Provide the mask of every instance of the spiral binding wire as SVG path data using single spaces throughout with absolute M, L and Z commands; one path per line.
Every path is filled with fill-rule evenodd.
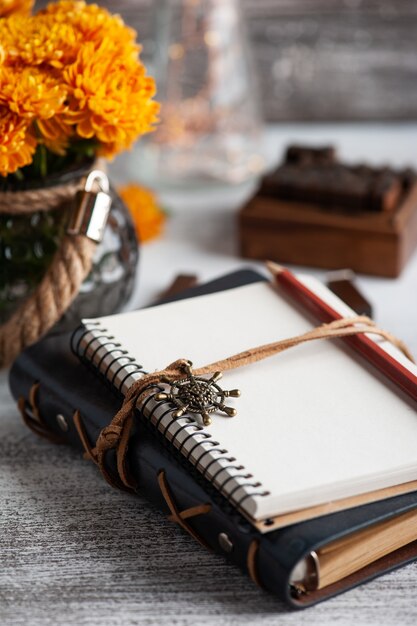
M 230 457 L 228 451 L 219 447 L 221 443 L 212 440 L 212 435 L 194 421 L 192 417 L 185 415 L 178 419 L 173 418 L 165 425 L 164 420 L 173 412 L 174 405 L 166 401 L 155 401 L 155 395 L 164 388 L 154 384 L 147 389 L 154 389 L 154 393 L 149 394 L 143 404 L 138 408 L 147 420 L 189 462 L 222 494 L 239 509 L 247 498 L 262 497 L 269 495 L 269 491 L 258 489 L 263 486 L 258 482 L 238 482 L 242 480 L 251 480 L 252 474 L 244 473 L 245 467 L 239 464 L 234 457 Z M 75 331 L 71 339 L 71 350 L 84 363 L 93 369 L 111 387 L 116 389 L 122 395 L 130 377 L 132 382 L 147 373 L 114 338 L 106 329 L 101 327 L 99 321 L 89 321 Z M 194 438 L 199 438 L 188 451 L 186 447 Z M 126 371 L 117 384 L 117 379 L 126 367 Z M 176 431 L 172 432 L 174 424 L 179 426 Z M 209 456 L 208 462 L 203 464 L 202 460 Z M 237 483 L 230 489 L 226 488 L 234 482 Z M 226 471 L 226 478 L 219 478 Z M 103 348 L 104 354 L 97 358 Z M 186 436 L 181 440 L 181 434 Z M 210 468 L 216 469 L 210 473 Z M 201 455 L 197 455 L 201 449 Z M 117 368 L 113 369 L 117 363 Z
M 179 452 L 182 452 L 187 442 L 195 436 L 195 432 L 191 432 L 185 437 L 179 446 L 178 449 Z M 186 429 L 192 422 L 192 418 L 186 418 L 189 420 L 184 425 L 180 426 L 179 430 L 177 431 L 176 436 L 178 436 L 179 432 Z M 209 433 L 201 432 L 201 436 L 207 440 L 211 438 L 211 436 Z M 196 442 L 192 449 L 190 450 L 194 450 L 196 446 L 200 446 L 202 442 Z M 190 458 L 189 453 L 186 454 L 187 458 Z
M 189 461 L 193 454 L 196 449 L 201 446 L 201 442 L 196 442 L 193 447 L 191 447 L 189 451 L 185 454 L 185 458 Z M 204 443 L 207 445 L 211 445 L 213 447 L 212 448 L 220 445 L 219 442 L 215 441 L 210 441 L 211 437 L 208 433 L 206 439 L 208 440 Z M 197 467 L 198 463 L 197 461 L 195 465 Z

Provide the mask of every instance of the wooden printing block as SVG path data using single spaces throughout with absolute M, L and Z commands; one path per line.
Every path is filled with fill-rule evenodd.
M 265 178 L 258 193 L 240 212 L 239 223 L 240 246 L 242 255 L 249 258 L 275 260 L 279 262 L 336 269 L 347 267 L 359 272 L 388 277 L 397 277 L 417 245 L 417 179 L 413 171 L 395 172 L 389 168 L 379 169 L 361 165 L 351 167 L 339 164 L 330 151 L 321 166 L 314 157 L 302 155 L 294 160 L 287 157 L 292 153 L 289 148 L 285 164 L 273 174 Z M 333 184 L 326 184 L 333 171 Z M 360 181 L 355 187 L 354 180 Z

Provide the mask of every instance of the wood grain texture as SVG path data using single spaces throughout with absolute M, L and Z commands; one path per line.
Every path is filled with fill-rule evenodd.
M 243 0 L 260 80 L 263 106 L 267 119 L 276 121 L 299 120 L 358 120 L 381 119 L 417 119 L 417 4 L 412 0 Z M 157 0 L 100 0 L 100 4 L 118 12 L 137 29 L 144 44 L 145 58 L 150 48 L 150 8 Z
M 309 624 L 309 626 L 393 625 L 414 626 L 417 618 L 417 606 L 414 600 L 417 581 L 417 565 L 413 564 L 302 613 L 289 612 L 279 601 L 258 589 L 236 568 L 204 550 L 141 498 L 119 493 L 105 484 L 94 467 L 69 448 L 56 446 L 38 439 L 24 427 L 9 394 L 5 373 L 0 375 L 0 556 L 0 621 L 3 626 L 129 626 L 215 625 L 234 626 L 245 624 L 268 626 Z
M 393 278 L 399 275 L 417 247 L 417 183 L 393 212 L 362 212 L 358 214 L 325 210 L 322 206 L 308 203 L 286 201 L 280 198 L 275 199 L 258 193 L 239 213 L 239 234 L 241 255 L 246 258 L 269 259 L 279 262 L 331 269 L 348 267 L 356 272 Z

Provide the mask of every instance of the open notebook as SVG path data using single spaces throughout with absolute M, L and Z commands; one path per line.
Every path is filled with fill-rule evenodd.
M 206 428 L 198 427 L 186 416 L 174 420 L 172 405 L 150 398 L 142 408 L 144 414 L 205 477 L 248 518 L 258 523 L 282 515 L 330 503 L 417 480 L 417 416 L 414 404 L 364 364 L 355 359 L 340 341 L 322 340 L 302 345 L 258 363 L 225 373 L 221 386 L 228 389 L 240 388 L 242 397 L 227 401 L 239 411 L 233 419 L 214 414 L 212 424 Z M 123 393 L 142 373 L 162 369 L 177 358 L 186 357 L 199 367 L 255 346 L 300 334 L 313 327 L 312 323 L 287 300 L 277 287 L 265 282 L 128 313 L 84 321 L 86 330 L 78 337 L 77 352 L 92 363 Z M 298 276 L 300 280 L 343 315 L 352 316 L 354 312 L 314 278 Z M 417 375 L 417 368 L 388 343 L 376 337 L 377 342 Z

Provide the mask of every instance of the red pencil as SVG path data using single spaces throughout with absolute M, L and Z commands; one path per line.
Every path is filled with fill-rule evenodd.
M 344 337 L 342 340 L 397 385 L 415 401 L 417 401 L 417 376 L 410 371 L 363 333 L 354 336 Z M 325 323 L 340 319 L 343 317 L 317 295 L 302 283 L 287 269 L 273 262 L 268 262 L 267 265 L 280 287 L 293 299 L 320 321 Z

